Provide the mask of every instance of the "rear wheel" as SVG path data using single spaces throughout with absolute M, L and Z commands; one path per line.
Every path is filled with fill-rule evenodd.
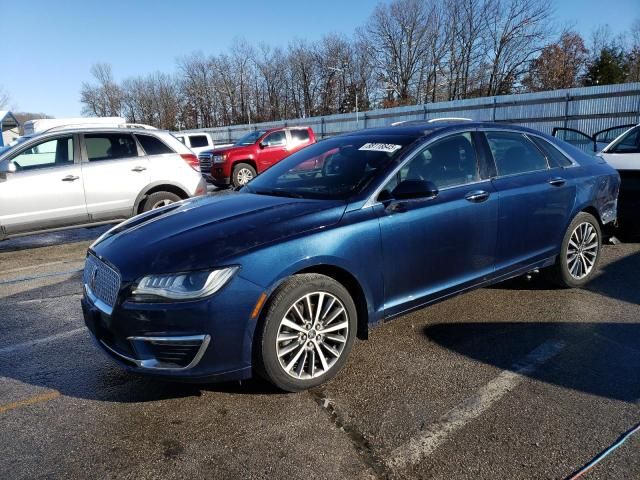
M 148 196 L 145 201 L 143 207 L 142 211 L 145 212 L 171 204 L 182 200 L 179 196 L 171 192 L 162 191 L 160 192 L 156 192 Z
M 252 180 L 256 175 L 256 171 L 250 164 L 244 163 L 238 163 L 233 167 L 232 177 L 231 181 L 234 187 L 242 186 L 246 184 Z
M 281 389 L 287 391 L 300 391 L 323 383 L 331 378 L 342 368 L 351 349 L 356 335 L 357 317 L 355 305 L 347 290 L 339 283 L 327 276 L 316 274 L 294 275 L 282 284 L 273 294 L 259 327 L 257 338 L 257 360 L 260 375 Z
M 599 223 L 593 215 L 582 211 L 573 220 L 566 231 L 557 263 L 549 271 L 552 281 L 560 286 L 570 288 L 580 287 L 588 283 L 595 273 L 599 261 L 602 244 L 602 235 Z

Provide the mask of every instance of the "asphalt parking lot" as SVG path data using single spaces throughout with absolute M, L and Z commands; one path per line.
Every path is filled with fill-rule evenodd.
M 344 370 L 330 383 L 310 392 L 282 394 L 261 381 L 196 386 L 168 383 L 127 374 L 96 349 L 82 323 L 80 271 L 87 246 L 105 229 L 84 229 L 66 233 L 34 236 L 0 243 L 0 477 L 9 479 L 58 478 L 440 478 L 522 479 L 567 477 L 640 421 L 640 243 L 606 245 L 599 275 L 585 290 L 556 290 L 538 279 L 513 281 L 469 293 L 398 319 L 373 330 L 368 341 L 358 341 Z M 633 437 L 587 475 L 588 479 L 640 479 L 640 435 Z

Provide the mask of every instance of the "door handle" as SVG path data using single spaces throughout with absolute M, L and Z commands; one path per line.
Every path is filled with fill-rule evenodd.
M 136 167 L 132 169 L 132 171 L 137 172 L 142 172 L 146 170 L 146 167 L 138 166 L 136 166 Z
M 549 180 L 548 183 L 553 186 L 561 186 L 565 184 L 566 182 L 566 180 L 564 178 L 560 177 L 554 177 Z
M 79 176 L 68 175 L 64 177 L 63 176 L 62 181 L 68 182 L 71 182 L 79 179 Z
M 465 194 L 465 199 L 468 201 L 475 203 L 480 203 L 486 201 L 489 197 L 490 196 L 489 192 L 481 190 L 477 190 L 471 192 L 466 195 Z

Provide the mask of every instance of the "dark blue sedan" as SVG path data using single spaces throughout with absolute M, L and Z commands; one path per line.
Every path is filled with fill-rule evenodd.
M 132 371 L 191 381 L 246 379 L 257 373 L 284 390 L 296 391 L 320 384 L 335 375 L 343 365 L 357 335 L 364 339 L 370 326 L 459 293 L 541 269 L 561 287 L 580 287 L 589 281 L 597 267 L 602 243 L 602 228 L 616 219 L 619 174 L 601 159 L 587 155 L 565 143 L 532 130 L 489 123 L 438 122 L 364 130 L 322 141 L 299 151 L 266 171 L 239 192 L 188 200 L 134 217 L 106 233 L 89 248 L 84 275 L 83 309 L 86 323 L 99 345 L 107 354 Z

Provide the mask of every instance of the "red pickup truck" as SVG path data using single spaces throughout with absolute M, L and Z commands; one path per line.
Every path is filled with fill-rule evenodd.
M 315 136 L 311 128 L 305 127 L 288 127 L 254 131 L 242 137 L 231 147 L 209 150 L 200 153 L 199 158 L 201 171 L 207 180 L 219 187 L 231 185 L 237 187 L 246 184 L 261 172 L 295 152 L 308 145 L 315 143 Z

